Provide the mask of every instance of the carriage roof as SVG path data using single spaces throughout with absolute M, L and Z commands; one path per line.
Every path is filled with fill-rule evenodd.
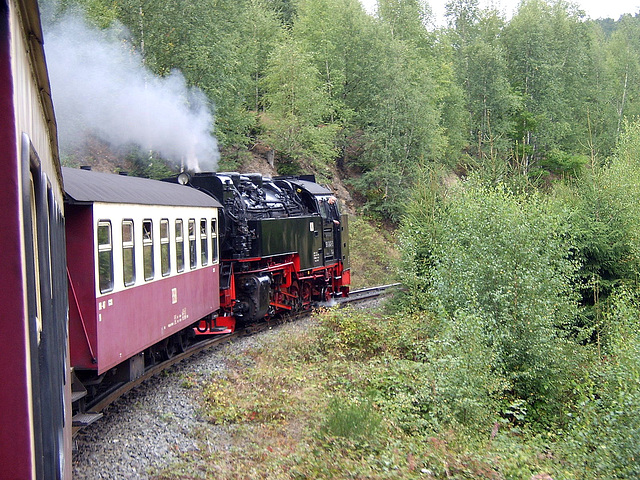
M 220 203 L 212 197 L 191 187 L 137 177 L 96 172 L 86 170 L 63 167 L 65 197 L 68 202 L 73 204 L 106 203 L 117 203 L 145 205 L 182 206 L 211 207 L 221 207 Z

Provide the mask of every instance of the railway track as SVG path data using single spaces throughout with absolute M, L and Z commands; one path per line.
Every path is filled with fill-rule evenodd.
M 401 283 L 393 283 L 395 284 L 390 284 L 356 290 L 349 293 L 349 297 L 343 299 L 339 299 L 338 302 L 341 306 L 360 302 L 385 295 L 388 290 L 398 287 L 400 287 Z
M 272 326 L 307 315 L 314 310 L 308 310 L 277 319 L 252 325 L 228 334 L 223 334 L 197 341 L 186 348 L 184 352 L 175 355 L 168 359 L 147 368 L 143 375 L 131 381 L 114 384 L 87 402 L 84 409 L 87 413 L 79 413 L 73 416 L 73 433 L 74 437 L 87 426 L 102 417 L 102 411 L 118 399 L 147 380 L 176 364 L 204 350 L 221 345 L 241 336 L 252 335 Z M 389 290 L 400 285 L 399 283 L 391 284 L 361 289 L 350 292 L 349 297 L 336 299 L 334 303 L 341 307 L 361 302 L 382 296 Z

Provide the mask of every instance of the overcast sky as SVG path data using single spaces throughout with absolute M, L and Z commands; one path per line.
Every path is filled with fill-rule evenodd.
M 591 19 L 604 18 L 612 18 L 617 20 L 621 15 L 626 13 L 635 14 L 640 10 L 640 0 L 575 0 L 572 2 L 579 5 L 587 14 Z M 485 8 L 492 5 L 504 13 L 510 19 L 521 0 L 479 0 L 480 7 Z M 444 24 L 444 6 L 447 0 L 427 0 L 436 16 L 436 20 L 440 25 Z M 373 12 L 376 4 L 376 0 L 361 0 L 367 11 Z

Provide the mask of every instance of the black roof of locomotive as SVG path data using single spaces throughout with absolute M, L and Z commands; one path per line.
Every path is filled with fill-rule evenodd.
M 305 189 L 314 195 L 333 195 L 332 191 L 316 183 L 304 180 L 288 180 L 292 183 L 301 187 Z
M 281 180 L 285 180 L 306 190 L 313 195 L 332 195 L 333 193 L 331 190 L 315 182 L 315 176 L 311 175 L 302 175 L 298 176 L 279 176 L 273 177 L 273 181 Z
M 137 177 L 96 172 L 87 170 L 62 167 L 64 183 L 65 197 L 70 203 L 81 204 L 87 204 L 97 202 L 148 205 L 212 207 L 221 207 L 221 205 L 215 198 L 188 186 Z

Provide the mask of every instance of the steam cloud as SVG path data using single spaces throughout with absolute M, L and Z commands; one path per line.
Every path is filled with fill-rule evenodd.
M 88 134 L 95 136 L 117 148 L 134 144 L 146 150 L 152 150 L 173 161 L 184 164 L 189 169 L 214 171 L 219 157 L 217 141 L 211 133 L 213 120 L 206 97 L 199 89 L 188 87 L 181 73 L 176 70 L 166 77 L 157 77 L 144 66 L 140 55 L 132 53 L 131 43 L 115 30 L 99 31 L 88 27 L 82 18 L 74 15 L 45 26 L 45 46 L 61 150 L 66 153 L 82 146 Z

